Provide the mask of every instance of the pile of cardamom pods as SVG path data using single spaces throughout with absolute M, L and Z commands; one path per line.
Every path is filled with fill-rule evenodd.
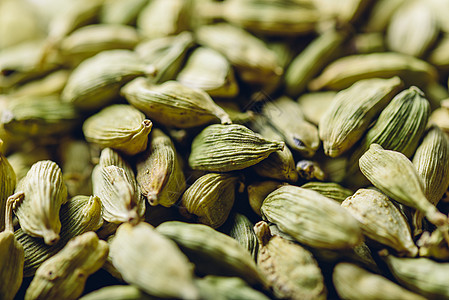
M 449 0 L 24 0 L 0 0 L 0 299 L 92 300 L 185 299 L 191 300 L 270 299 L 449 299 Z

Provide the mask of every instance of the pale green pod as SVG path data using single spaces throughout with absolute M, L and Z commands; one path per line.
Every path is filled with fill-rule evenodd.
M 264 284 L 265 280 L 259 271 L 249 252 L 241 246 L 236 240 L 205 225 L 201 224 L 192 224 L 175 221 L 169 221 L 163 223 L 156 228 L 158 232 L 174 241 L 195 265 L 196 270 L 201 273 L 210 275 L 233 276 L 240 277 L 250 284 Z
M 118 0 L 105 0 L 103 4 L 102 9 L 100 13 L 100 17 L 101 23 L 112 24 L 119 24 L 130 25 L 134 24 L 140 11 L 144 8 L 148 1 L 149 0 L 130 0 L 126 1 Z
M 51 57 L 42 65 L 39 61 L 43 50 L 44 44 L 42 40 L 35 41 L 30 41 L 9 47 L 0 52 L 0 92 L 6 91 L 14 86 L 47 74 L 56 69 L 58 65 L 55 57 Z
M 397 77 L 389 79 L 380 79 L 376 78 L 372 79 L 358 81 L 350 87 L 337 93 L 330 106 L 322 117 L 319 124 L 319 135 L 322 141 L 325 154 L 331 157 L 337 157 L 353 146 L 364 134 L 374 119 L 387 105 L 397 92 L 402 85 L 401 79 Z
M 447 134 L 449 134 L 449 110 L 444 108 L 441 108 L 434 110 L 430 117 L 430 123 L 436 125 L 440 128 Z
M 144 114 L 132 106 L 124 104 L 114 104 L 103 109 L 99 112 L 86 120 L 83 125 L 83 132 L 87 141 L 98 145 L 103 148 L 109 147 L 117 150 L 129 155 L 134 155 L 145 150 L 148 142 L 148 136 L 152 128 L 152 122 L 145 118 Z
M 207 127 L 193 140 L 191 153 L 189 157 L 189 164 L 192 169 L 216 172 L 225 172 L 244 169 L 260 162 L 273 152 L 283 149 L 284 143 L 282 142 L 267 140 L 252 131 L 244 126 L 235 124 L 229 125 L 223 125 L 215 124 Z
M 75 300 L 82 294 L 87 278 L 99 269 L 104 263 L 108 255 L 109 248 L 106 242 L 98 239 L 97 235 L 93 232 L 87 232 L 79 236 L 75 237 L 68 242 L 64 248 L 55 255 L 47 260 L 38 268 L 34 277 L 26 291 L 25 300 L 41 299 L 56 300 L 60 299 Z
M 185 30 L 189 30 L 190 6 L 190 1 L 178 0 L 151 0 L 141 11 L 136 21 L 138 29 L 149 39 L 151 39 L 168 36 L 177 34 Z
M 418 174 L 423 180 L 423 192 L 429 202 L 436 206 L 442 198 L 449 186 L 449 140 L 446 134 L 437 126 L 431 126 L 428 130 L 416 151 L 412 161 L 416 169 Z M 413 224 L 415 233 L 415 236 L 421 232 L 422 228 L 422 219 L 424 216 L 422 212 L 416 211 L 413 214 Z
M 320 35 L 307 46 L 299 55 L 294 58 L 286 70 L 284 77 L 285 79 L 286 93 L 292 97 L 296 97 L 302 93 L 307 87 L 307 85 L 311 79 L 317 75 L 338 53 L 346 37 L 346 33 L 332 29 Z
M 62 141 L 58 149 L 64 181 L 67 187 L 68 194 L 69 196 L 82 195 L 88 195 L 92 194 L 92 188 L 91 175 L 93 167 L 91 160 L 91 156 L 89 146 L 87 142 L 81 140 L 67 139 Z
M 23 277 L 24 253 L 23 247 L 14 235 L 13 218 L 13 203 L 18 199 L 23 198 L 23 193 L 18 193 L 9 197 L 5 205 L 5 210 L 3 214 L 1 227 L 3 228 L 0 232 L 0 279 L 2 283 L 0 286 L 0 299 L 7 300 L 13 300 L 22 283 Z M 5 219 L 3 223 L 3 218 Z
M 61 41 L 59 48 L 62 58 L 64 62 L 74 66 L 78 65 L 80 62 L 102 51 L 117 49 L 132 49 L 137 45 L 140 40 L 139 34 L 135 28 L 126 25 L 112 24 L 95 24 L 82 27 L 76 30 Z
M 324 279 L 320 269 L 312 254 L 301 246 L 276 235 L 272 235 L 268 223 L 261 221 L 255 225 L 254 230 L 257 236 L 259 243 L 259 249 L 257 263 L 258 266 L 267 279 L 276 297 L 282 299 L 290 299 L 294 300 L 307 299 L 326 299 L 327 293 L 324 283 Z
M 317 161 L 302 159 L 304 160 L 299 160 L 296 165 L 296 170 L 299 175 L 299 179 L 300 178 L 307 181 L 314 180 L 324 180 L 326 179 L 326 175 Z
M 62 229 L 60 236 L 60 240 L 54 245 L 50 246 L 43 243 L 42 239 L 32 237 L 27 234 L 21 229 L 16 230 L 14 234 L 19 242 L 23 245 L 25 254 L 24 271 L 24 276 L 27 277 L 33 276 L 36 270 L 42 263 L 62 249 L 71 238 L 89 231 L 95 231 L 101 227 L 103 223 L 101 202 L 99 198 L 95 196 L 75 196 L 69 200 L 66 204 L 61 207 L 60 214 Z
M 406 86 L 413 85 L 424 88 L 427 83 L 434 81 L 438 79 L 438 74 L 435 68 L 426 62 L 417 58 L 403 54 L 394 52 L 383 52 L 379 53 L 363 54 L 346 56 L 336 60 L 327 66 L 323 71 L 320 76 L 310 82 L 309 87 L 313 91 L 324 89 L 341 90 L 349 87 L 356 82 L 360 80 L 372 78 L 390 78 L 398 75 L 404 82 Z
M 16 202 L 14 206 L 14 211 L 24 232 L 34 237 L 41 237 L 47 245 L 54 245 L 59 239 L 59 235 L 61 228 L 61 223 L 59 217 L 60 206 L 67 202 L 67 191 L 60 168 L 55 162 L 47 160 L 48 161 L 40 161 L 34 164 L 23 179 L 17 184 L 16 191 L 24 193 L 24 199 Z
M 103 217 L 107 222 L 116 223 L 129 222 L 136 225 L 145 213 L 145 200 L 141 195 L 139 187 L 133 174 L 131 177 L 124 169 L 113 165 L 107 166 L 97 165 L 94 169 L 92 175 L 92 182 L 94 195 L 98 196 L 101 200 L 103 211 Z
M 428 58 L 427 58 L 430 63 L 440 69 L 447 70 L 449 70 L 449 34 L 446 34 L 439 42 L 430 52 Z
M 370 2 L 369 0 L 345 0 L 336 2 L 331 0 L 314 0 L 313 3 L 317 8 L 321 16 L 324 21 L 331 19 L 335 19 L 339 23 L 343 24 L 357 21 L 357 20 L 363 13 L 368 6 Z
M 162 125 L 180 128 L 189 128 L 204 125 L 216 121 L 221 121 L 222 124 L 230 124 L 231 120 L 225 111 L 215 103 L 207 93 L 199 89 L 194 89 L 186 86 L 176 81 L 168 81 L 159 85 L 151 85 L 145 78 L 141 77 L 134 80 L 125 86 L 121 91 L 130 104 L 140 110 L 155 122 Z
M 428 299 L 447 299 L 449 296 L 448 273 L 449 275 L 449 263 L 445 262 L 437 262 L 427 258 L 401 258 L 390 255 L 383 258 L 387 264 L 390 271 L 400 284 L 417 293 L 424 296 Z
M 302 244 L 312 247 L 331 249 L 348 249 L 360 244 L 363 240 L 362 232 L 356 219 L 335 201 L 324 196 L 315 191 L 290 185 L 286 185 L 277 189 L 268 195 L 263 202 L 261 209 L 262 218 L 278 225 L 280 230 L 290 235 Z
M 128 224 L 123 224 L 118 228 L 117 232 L 110 245 L 110 254 L 113 264 L 121 273 L 125 281 L 137 286 L 148 294 L 160 298 L 198 299 L 198 292 L 193 280 L 193 267 L 185 255 L 179 249 L 174 242 L 163 236 L 150 225 L 146 223 L 140 223 L 135 226 Z
M 288 147 L 284 147 L 284 149 L 271 153 L 268 157 L 252 167 L 253 170 L 260 176 L 268 178 L 291 182 L 294 183 L 298 180 L 298 173 L 295 167 L 293 155 Z
M 298 103 L 304 115 L 305 119 L 315 125 L 318 125 L 322 117 L 326 110 L 330 105 L 336 94 L 336 92 L 332 91 L 325 91 L 327 92 L 322 92 L 306 93 L 301 95 L 297 100 Z
M 114 285 L 110 286 L 107 286 L 94 291 L 87 294 L 78 299 L 82 300 L 153 300 L 157 299 L 148 295 L 143 292 L 138 288 L 132 285 Z
M 143 62 L 153 65 L 157 71 L 150 80 L 155 83 L 162 83 L 169 80 L 175 79 L 185 60 L 187 53 L 194 45 L 194 39 L 191 32 L 185 31 L 175 36 L 170 36 L 154 39 L 139 43 L 136 47 L 135 50 Z
M 231 98 L 237 96 L 239 92 L 239 87 L 235 77 L 234 72 L 230 64 L 223 55 L 216 51 L 206 47 L 199 47 L 190 55 L 185 65 L 176 78 L 177 81 L 186 86 L 197 89 L 201 89 L 208 93 L 212 97 L 226 97 Z
M 364 30 L 368 32 L 384 32 L 388 26 L 388 25 L 393 14 L 400 8 L 403 3 L 406 3 L 406 0 L 377 0 L 373 5 L 369 14 L 368 20 L 364 26 Z
M 367 271 L 354 264 L 343 262 L 336 265 L 332 274 L 332 279 L 337 292 L 341 299 L 354 300 L 362 299 L 371 300 L 383 299 L 388 300 L 424 300 L 425 298 L 411 292 L 396 284 L 382 276 Z
M 99 165 L 103 166 L 104 167 L 111 166 L 115 166 L 123 169 L 126 174 L 129 178 L 134 178 L 135 174 L 130 164 L 121 156 L 119 152 L 110 148 L 104 148 L 101 152 L 99 159 Z
M 249 203 L 252 209 L 256 214 L 260 216 L 261 212 L 260 210 L 263 202 L 266 197 L 272 192 L 281 186 L 288 183 L 282 183 L 277 181 L 273 181 L 262 181 L 253 183 L 247 186 L 247 191 Z
M 279 132 L 288 146 L 293 150 L 299 152 L 302 156 L 309 157 L 313 156 L 320 145 L 317 127 L 305 120 L 303 113 L 297 103 L 291 99 L 285 96 L 283 96 L 273 101 L 267 102 L 264 106 L 262 111 L 263 115 L 267 118 L 269 123 Z
M 46 96 L 56 94 L 60 94 L 64 87 L 68 79 L 71 72 L 67 70 L 62 69 L 53 72 L 47 75 L 43 78 L 34 80 L 21 85 L 11 92 L 12 97 L 20 97 L 25 96 L 29 97 L 34 96 Z
M 259 1 L 261 0 L 250 1 L 228 0 L 214 8 L 218 11 L 220 11 L 223 18 L 227 21 L 250 31 L 267 35 L 284 36 L 295 36 L 309 33 L 313 31 L 320 18 L 319 13 L 312 4 L 308 5 L 291 1 L 283 1 L 279 3 L 271 1 Z
M 32 146 L 33 147 L 23 149 L 22 151 L 17 151 L 7 156 L 7 159 L 11 165 L 14 170 L 16 177 L 17 182 L 21 180 L 25 176 L 32 166 L 34 164 L 39 161 L 44 160 L 50 160 L 51 156 L 48 150 L 44 147 Z
M 364 234 L 375 241 L 392 248 L 400 254 L 404 254 L 410 257 L 414 257 L 418 254 L 418 249 L 413 241 L 410 228 L 405 217 L 399 209 L 390 201 L 386 195 L 378 191 L 370 189 L 359 189 L 356 193 L 342 202 L 341 206 L 349 211 L 353 217 L 357 219 Z
M 349 45 L 346 47 L 348 52 L 355 54 L 367 54 L 379 52 L 384 52 L 386 47 L 383 34 L 379 32 L 375 32 L 371 33 L 361 33 L 357 34 L 349 41 Z
M 255 233 L 253 228 L 254 224 L 244 215 L 239 213 L 235 213 L 230 216 L 227 221 L 220 230 L 221 231 L 235 239 L 243 248 L 247 249 L 255 261 L 257 261 L 258 241 Z
M 140 60 L 137 54 L 129 50 L 108 50 L 100 53 L 82 62 L 71 74 L 67 83 L 62 92 L 61 97 L 63 101 L 71 103 L 79 109 L 90 111 L 95 111 L 114 101 L 115 98 L 119 96 L 119 91 L 122 86 L 136 77 L 148 74 L 152 74 L 155 70 L 153 66 L 148 66 Z
M 235 68 L 241 79 L 250 83 L 267 83 L 271 82 L 283 74 L 283 69 L 277 60 L 276 54 L 266 46 L 264 42 L 243 29 L 224 23 L 202 26 L 196 29 L 196 38 L 201 45 L 209 47 L 223 54 L 231 63 Z
M 186 190 L 182 196 L 180 204 L 181 208 L 186 209 L 188 213 L 196 215 L 200 223 L 205 224 L 213 228 L 218 228 L 226 221 L 233 206 L 235 198 L 236 189 L 239 178 L 236 174 L 228 173 L 209 173 L 199 178 Z
M 2 150 L 3 141 L 0 138 L 0 182 L 1 186 L 0 193 L 0 232 L 4 231 L 5 217 L 5 211 L 8 197 L 12 195 L 15 189 L 16 185 L 16 174 L 13 167 L 5 156 L 3 155 Z
M 159 129 L 154 129 L 151 134 L 151 142 L 148 150 L 139 157 L 136 166 L 137 171 L 136 180 L 140 187 L 141 192 L 146 198 L 150 205 L 155 206 L 159 204 L 164 206 L 169 207 L 176 203 L 186 188 L 186 184 L 185 179 L 176 150 L 170 138 Z
M 344 201 L 347 198 L 353 195 L 353 191 L 344 187 L 337 183 L 333 182 L 326 182 L 312 181 L 304 184 L 300 187 L 303 188 L 310 189 L 315 191 L 326 197 L 334 200 L 340 203 Z
M 79 123 L 80 115 L 71 103 L 65 103 L 61 101 L 58 95 L 49 95 L 45 96 L 27 96 L 10 99 L 7 108 L 1 113 L 1 122 L 6 130 L 12 134 L 21 135 L 34 138 L 52 135 L 57 135 L 66 134 L 73 130 Z
M 418 57 L 421 57 L 433 44 L 438 35 L 440 29 L 436 15 L 429 4 L 424 1 L 411 1 L 400 6 L 400 7 L 392 16 L 386 32 L 386 40 L 390 50 L 401 53 Z
M 426 197 L 423 190 L 424 186 L 423 180 L 410 160 L 402 153 L 390 150 L 384 150 L 379 144 L 372 144 L 369 149 L 359 160 L 360 169 L 370 182 L 388 196 L 404 205 L 423 212 L 426 217 L 430 222 L 439 227 L 444 231 L 447 231 L 447 217 L 438 210 Z
M 236 300 L 240 299 L 251 300 L 268 300 L 269 298 L 264 294 L 262 292 L 252 288 L 243 280 L 237 277 L 225 277 L 210 275 L 195 280 L 196 285 L 198 286 L 201 299 L 228 300 Z
M 422 91 L 413 86 L 395 96 L 380 114 L 373 126 L 368 130 L 360 142 L 353 151 L 349 159 L 348 166 L 348 173 L 351 174 L 359 170 L 358 165 L 358 161 L 363 154 L 368 150 L 371 144 L 375 143 L 381 145 L 384 149 L 397 151 L 402 153 L 408 157 L 411 157 L 415 151 L 426 129 L 430 113 L 430 106 Z

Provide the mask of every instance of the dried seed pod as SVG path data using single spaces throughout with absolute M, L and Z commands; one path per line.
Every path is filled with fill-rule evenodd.
M 78 108 L 83 110 L 94 111 L 99 109 L 110 103 L 119 95 L 119 91 L 122 86 L 136 77 L 146 74 L 151 74 L 155 71 L 153 66 L 148 66 L 141 61 L 136 53 L 129 50 L 108 50 L 100 53 L 82 62 L 71 74 L 61 96 L 63 101 L 71 103 Z
M 22 135 L 33 138 L 51 135 L 66 134 L 75 128 L 79 123 L 79 115 L 74 106 L 70 103 L 62 103 L 58 95 L 48 95 L 46 96 L 27 96 L 11 99 L 1 116 L 1 122 L 5 130 L 13 134 Z
M 99 159 L 99 165 L 103 166 L 104 167 L 111 166 L 115 166 L 123 169 L 126 174 L 129 178 L 134 178 L 135 176 L 134 172 L 130 164 L 116 151 L 110 148 L 104 148 L 101 152 Z
M 424 231 L 421 235 L 416 243 L 419 248 L 419 257 L 428 257 L 433 258 L 440 261 L 449 261 L 449 246 L 445 240 L 443 233 L 439 230 L 435 230 L 431 233 L 427 232 L 429 231 Z
M 283 70 L 278 61 L 275 53 L 266 46 L 264 42 L 242 29 L 225 23 L 201 26 L 196 31 L 196 38 L 201 45 L 209 47 L 223 54 L 231 63 L 244 81 L 251 83 L 269 83 L 282 75 Z
M 344 187 L 337 183 L 333 182 L 323 182 L 314 181 L 310 182 L 307 182 L 300 187 L 313 190 L 328 198 L 332 199 L 340 203 L 344 201 L 347 198 L 353 195 L 353 191 Z
M 306 157 L 310 157 L 314 155 L 320 145 L 320 141 L 318 135 L 318 130 L 315 125 L 312 124 L 305 120 L 304 116 L 299 106 L 296 102 L 285 96 L 269 102 L 264 105 L 262 113 L 265 115 L 269 122 L 280 134 L 284 139 L 287 145 L 292 149 L 299 152 L 302 155 Z
M 384 32 L 388 26 L 389 23 L 392 16 L 402 4 L 406 2 L 406 0 L 379 0 L 374 3 L 369 15 L 368 20 L 364 27 L 367 32 Z
M 149 294 L 156 297 L 165 298 L 198 299 L 198 292 L 193 282 L 193 267 L 185 256 L 184 256 L 175 243 L 161 235 L 150 225 L 146 223 L 140 223 L 135 226 L 128 224 L 123 224 L 118 228 L 117 232 L 110 245 L 110 254 L 113 264 L 121 273 L 125 281 L 137 286 Z M 146 255 L 151 252 L 150 256 Z
M 228 173 L 209 173 L 196 180 L 184 193 L 181 199 L 180 206 L 186 209 L 188 213 L 196 215 L 199 222 L 207 225 L 213 228 L 218 228 L 226 221 L 233 206 L 235 198 L 236 187 L 240 178 L 234 174 Z
M 5 209 L 4 216 L 2 217 L 2 225 L 5 229 L 0 231 L 0 279 L 2 283 L 0 286 L 0 298 L 6 300 L 12 300 L 18 291 L 22 283 L 23 277 L 24 253 L 23 247 L 14 235 L 13 220 L 12 210 L 14 202 L 23 197 L 23 193 L 16 193 L 8 198 L 5 204 Z M 3 217 L 6 221 L 3 222 Z
M 343 24 L 356 21 L 360 15 L 362 15 L 364 11 L 367 7 L 370 1 L 366 0 L 345 0 L 338 3 L 334 1 L 324 0 L 315 0 L 313 2 L 324 19 L 336 19 L 336 21 Z
M 113 300 L 154 300 L 155 298 L 146 294 L 139 289 L 135 286 L 131 285 L 114 285 L 112 286 L 107 286 L 94 291 L 87 294 L 78 299 L 83 300 L 106 300 L 104 299 Z
M 268 195 L 263 202 L 261 209 L 262 218 L 278 225 L 280 230 L 290 235 L 302 244 L 312 247 L 331 249 L 348 249 L 357 245 L 362 242 L 363 238 L 362 232 L 356 219 L 352 216 L 336 202 L 314 191 L 294 186 L 288 185 L 279 188 Z
M 99 112 L 86 120 L 83 125 L 83 130 L 86 140 L 99 145 L 103 148 L 110 147 L 120 151 L 128 155 L 134 155 L 147 149 L 148 135 L 152 128 L 152 122 L 146 118 L 144 114 L 132 106 L 124 104 L 114 104 L 103 109 Z
M 82 294 L 88 276 L 97 271 L 104 263 L 107 257 L 109 249 L 108 244 L 104 241 L 99 240 L 97 236 L 94 232 L 87 232 L 70 240 L 62 250 L 52 257 L 47 260 L 38 268 L 34 277 L 26 291 L 25 299 L 29 300 L 36 299 L 68 299 L 66 300 L 76 299 Z
M 301 160 L 297 162 L 296 166 L 296 170 L 299 175 L 299 178 L 309 181 L 310 180 L 324 180 L 326 179 L 326 175 L 319 164 L 315 161 L 309 160 Z
M 62 173 L 58 165 L 54 162 L 46 160 L 35 163 L 28 172 L 26 176 L 18 184 L 16 191 L 24 193 L 24 199 L 16 202 L 14 205 L 14 211 L 24 232 L 34 237 L 42 237 L 47 245 L 54 245 L 59 239 L 59 235 L 61 228 L 61 223 L 59 217 L 60 206 L 67 202 L 67 189 L 64 183 Z
M 216 51 L 206 47 L 199 47 L 190 55 L 185 65 L 176 78 L 177 81 L 186 86 L 197 89 L 201 89 L 208 93 L 212 97 L 226 97 L 231 98 L 237 96 L 239 92 L 239 87 L 235 78 L 233 69 L 230 64 L 223 55 Z
M 167 126 L 171 126 L 181 128 L 189 128 L 207 124 L 215 121 L 220 120 L 222 124 L 230 124 L 231 120 L 225 111 L 213 102 L 211 97 L 204 91 L 187 87 L 175 81 L 169 81 L 159 85 L 152 85 L 144 78 L 137 78 L 125 86 L 121 92 L 131 104 L 140 110 L 157 123 Z
M 4 222 L 5 212 L 7 200 L 8 197 L 13 194 L 14 190 L 16 186 L 16 175 L 13 168 L 6 157 L 2 153 L 1 149 L 3 145 L 3 142 L 0 138 L 0 182 L 1 186 L 0 193 L 0 232 L 4 230 Z
M 353 85 L 349 88 L 337 93 L 330 106 L 322 117 L 319 124 L 319 135 L 323 142 L 323 146 L 325 154 L 332 157 L 337 157 L 346 151 L 356 143 L 363 135 L 370 125 L 373 120 L 387 105 L 402 85 L 401 79 L 397 77 L 389 79 L 377 79 L 361 80 Z
M 427 219 L 447 234 L 448 221 L 446 216 L 437 210 L 427 199 L 423 191 L 424 183 L 411 161 L 402 153 L 390 150 L 384 150 L 379 144 L 372 144 L 367 152 L 360 158 L 359 162 L 361 171 L 371 182 L 375 186 L 388 196 L 404 205 L 411 207 L 424 213 Z
M 196 279 L 195 282 L 199 289 L 201 299 L 234 299 L 257 300 L 268 300 L 269 298 L 261 292 L 250 287 L 245 281 L 240 278 L 236 277 L 225 277 L 210 275 L 208 275 L 200 279 Z
M 276 141 L 266 140 L 243 125 L 231 124 L 233 125 L 223 125 L 215 124 L 207 127 L 199 134 L 195 138 L 192 143 L 192 150 L 189 159 L 189 164 L 192 169 L 199 170 L 205 170 L 215 172 L 225 172 L 244 169 L 257 163 L 268 157 L 272 152 L 283 149 L 285 143 Z
M 246 249 L 242 248 L 238 242 L 232 238 L 213 229 L 206 225 L 198 224 L 191 224 L 175 221 L 170 221 L 163 223 L 156 228 L 159 233 L 175 241 L 181 249 L 195 265 L 197 271 L 205 274 L 212 275 L 237 276 L 242 278 L 250 284 L 264 284 L 265 280 L 257 268 L 251 256 Z
M 325 32 L 319 36 L 313 41 L 296 57 L 292 61 L 285 72 L 285 76 L 286 93 L 292 97 L 296 97 L 305 91 L 310 80 L 318 74 L 336 55 L 345 39 L 346 33 L 332 29 Z
M 41 79 L 34 80 L 30 82 L 24 84 L 15 89 L 12 93 L 13 97 L 20 97 L 25 96 L 27 97 L 36 96 L 36 97 L 52 95 L 61 93 L 68 79 L 71 72 L 67 70 L 62 69 L 53 72 L 46 76 Z
M 253 183 L 247 186 L 247 191 L 249 203 L 252 209 L 257 215 L 261 215 L 260 209 L 265 198 L 272 192 L 281 186 L 288 183 L 283 183 L 276 181 L 261 181 L 259 182 Z
M 348 166 L 348 174 L 353 174 L 359 170 L 358 161 L 363 154 L 368 150 L 371 144 L 375 143 L 381 145 L 384 149 L 397 151 L 402 153 L 408 157 L 411 157 L 415 151 L 425 131 L 430 114 L 430 106 L 422 91 L 415 87 L 411 87 L 403 91 L 394 97 L 391 101 L 380 114 L 375 124 L 368 130 L 358 146 L 354 150 L 349 159 Z
M 444 108 L 441 108 L 434 110 L 430 117 L 430 123 L 436 125 L 442 129 L 446 134 L 449 134 L 449 110 Z
M 429 129 L 417 149 L 413 158 L 413 164 L 415 167 L 419 176 L 423 179 L 423 192 L 429 202 L 436 206 L 447 190 L 449 186 L 449 140 L 442 130 L 435 126 L 429 127 Z M 419 211 L 415 211 L 413 214 L 413 224 L 415 232 L 415 236 L 421 232 L 422 228 L 422 219 L 425 215 Z
M 173 35 L 183 31 L 189 29 L 189 14 L 190 2 L 182 0 L 155 0 L 153 1 L 149 1 L 147 5 L 142 9 L 137 18 L 137 26 L 143 34 L 149 39 L 151 39 Z
M 367 189 L 359 189 L 356 193 L 342 202 L 341 206 L 346 209 L 359 221 L 361 229 L 365 235 L 372 239 L 396 250 L 398 253 L 413 257 L 417 256 L 418 250 L 413 241 L 410 228 L 405 217 L 397 207 L 389 200 L 387 196 L 375 190 Z
M 413 2 L 403 4 L 392 16 L 386 32 L 386 39 L 390 50 L 418 57 L 421 57 L 432 45 L 439 32 L 439 27 L 437 19 L 431 7 L 424 1 L 411 1 Z
M 148 79 L 154 83 L 162 83 L 169 80 L 175 79 L 184 62 L 187 53 L 194 45 L 194 39 L 192 33 L 186 31 L 174 36 L 170 36 L 154 39 L 144 42 L 143 42 L 136 46 L 135 50 L 143 62 L 148 63 L 153 65 L 157 71 L 151 79 Z
M 318 125 L 320 120 L 326 111 L 326 110 L 330 105 L 336 94 L 336 92 L 332 91 L 328 91 L 324 92 L 319 92 L 302 94 L 297 100 L 298 103 L 304 115 L 304 118 L 313 124 Z
M 310 82 L 309 87 L 313 90 L 319 90 L 324 88 L 336 90 L 345 89 L 360 80 L 372 78 L 390 78 L 394 76 L 399 76 L 404 82 L 406 86 L 413 85 L 424 88 L 427 83 L 437 80 L 438 74 L 436 70 L 433 66 L 422 60 L 403 54 L 392 52 L 385 52 L 381 53 L 363 54 L 346 56 L 336 60 L 325 68 L 319 77 Z
M 97 165 L 94 169 L 92 175 L 92 182 L 94 194 L 100 197 L 103 209 L 103 217 L 107 222 L 116 223 L 129 222 L 133 224 L 138 223 L 145 213 L 145 200 L 141 195 L 140 190 L 133 174 L 131 177 L 124 169 L 113 165 L 107 166 Z
M 284 239 L 279 236 L 273 236 L 267 223 L 262 221 L 256 224 L 254 229 L 259 241 L 258 266 L 265 275 L 277 298 L 296 299 L 326 299 L 326 289 L 321 271 L 311 253 L 299 245 Z
M 25 277 L 33 276 L 36 270 L 43 262 L 63 248 L 71 238 L 89 231 L 95 231 L 101 227 L 103 223 L 101 203 L 99 198 L 95 196 L 75 196 L 69 200 L 66 204 L 61 207 L 60 215 L 62 227 L 60 235 L 60 239 L 55 245 L 49 246 L 43 243 L 41 239 L 32 237 L 27 234 L 21 229 L 16 230 L 14 234 L 19 242 L 23 245 L 25 254 L 24 273 Z
M 449 36 L 447 33 L 440 41 L 436 46 L 436 47 L 432 49 L 429 55 L 428 60 L 430 63 L 440 69 L 447 70 L 449 70 Z
M 358 299 L 375 300 L 377 299 L 394 300 L 400 299 L 405 300 L 424 300 L 425 298 L 411 292 L 396 284 L 382 276 L 371 273 L 351 263 L 339 263 L 334 269 L 332 276 L 334 285 L 339 296 L 343 299 L 354 300 Z
M 69 35 L 62 40 L 59 48 L 65 62 L 75 66 L 84 60 L 102 51 L 117 49 L 133 49 L 139 42 L 140 38 L 136 29 L 130 26 L 115 24 L 95 24 L 82 27 Z
M 243 248 L 247 249 L 252 256 L 255 262 L 257 259 L 258 245 L 258 241 L 255 233 L 253 228 L 254 226 L 252 222 L 244 215 L 239 213 L 234 213 L 222 227 L 221 231 L 235 239 Z
M 100 19 L 101 23 L 112 24 L 119 24 L 130 25 L 135 24 L 136 19 L 141 10 L 144 8 L 148 1 L 146 0 L 130 0 L 126 1 L 126 3 L 120 0 L 105 0 L 102 6 L 102 9 L 100 13 Z
M 400 284 L 415 292 L 428 298 L 429 299 L 445 299 L 449 297 L 449 286 L 447 286 L 449 270 L 449 263 L 436 262 L 427 258 L 400 258 L 390 255 L 388 255 L 383 258 L 387 264 L 390 271 Z
M 186 186 L 185 179 L 176 150 L 170 138 L 158 129 L 154 129 L 151 134 L 151 142 L 148 150 L 140 156 L 136 164 L 137 172 L 136 179 L 140 187 L 142 193 L 147 199 L 150 205 L 154 206 L 159 204 L 168 207 L 172 206 L 179 198 L 184 191 Z

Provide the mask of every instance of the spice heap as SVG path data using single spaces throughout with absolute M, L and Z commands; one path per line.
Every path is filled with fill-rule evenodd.
M 47 0 L 43 1 L 5 0 L 0 2 L 0 254 L 0 299 L 286 299 L 449 299 L 449 89 L 449 0 L 221 0 Z M 97 283 L 98 273 L 109 277 L 108 282 Z

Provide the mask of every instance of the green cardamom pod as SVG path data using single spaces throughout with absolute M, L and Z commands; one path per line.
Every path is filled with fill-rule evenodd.
M 269 299 L 266 295 L 261 292 L 250 287 L 245 281 L 240 278 L 236 277 L 225 277 L 210 275 L 204 276 L 206 277 L 194 280 L 199 289 L 201 299 L 231 300 L 241 299 L 250 300 L 267 300 Z
M 47 245 L 54 245 L 59 239 L 59 235 L 61 228 L 61 223 L 59 217 L 60 206 L 67 202 L 67 191 L 60 168 L 55 162 L 47 160 L 35 163 L 28 172 L 25 178 L 20 181 L 16 188 L 16 192 L 24 192 L 24 198 L 18 201 L 14 205 L 14 211 L 24 232 L 34 237 L 41 237 Z
M 261 181 L 257 182 L 251 184 L 247 186 L 247 191 L 249 203 L 252 209 L 257 215 L 261 216 L 261 212 L 260 210 L 263 202 L 266 197 L 272 192 L 281 186 L 288 183 L 283 183 L 276 181 Z
M 113 264 L 122 275 L 125 281 L 137 286 L 148 294 L 160 298 L 198 299 L 198 291 L 193 281 L 193 267 L 185 255 L 179 249 L 174 242 L 165 237 L 158 232 L 150 225 L 146 223 L 140 223 L 135 226 L 125 223 L 119 227 L 110 245 L 110 254 Z
M 192 169 L 216 172 L 225 172 L 244 169 L 258 163 L 269 156 L 269 154 L 278 150 L 282 150 L 284 146 L 284 142 L 273 141 L 265 139 L 244 126 L 235 124 L 229 125 L 223 125 L 215 124 L 207 127 L 199 134 L 195 138 L 192 143 L 192 150 L 189 159 L 189 164 Z
M 336 94 L 336 91 L 327 91 L 323 92 L 306 93 L 301 95 L 297 100 L 300 107 L 303 112 L 305 119 L 313 124 L 318 126 L 319 122 L 334 98 Z
M 55 255 L 47 260 L 38 268 L 34 277 L 26 291 L 25 300 L 42 299 L 55 300 L 60 299 L 75 300 L 82 294 L 88 276 L 100 269 L 107 257 L 109 249 L 108 244 L 104 241 L 98 239 L 97 235 L 93 232 L 87 232 L 72 239 Z
M 304 184 L 300 187 L 303 188 L 310 189 L 315 191 L 326 197 L 334 200 L 340 203 L 344 201 L 347 198 L 353 195 L 353 191 L 344 187 L 337 183 L 333 182 L 326 182 L 312 181 Z
M 16 174 L 14 171 L 13 166 L 9 163 L 8 159 L 4 156 L 1 150 L 3 142 L 0 138 L 0 182 L 1 186 L 0 193 L 0 232 L 4 230 L 4 223 L 5 211 L 8 197 L 13 194 L 16 184 Z
M 107 300 L 105 299 L 114 300 L 155 300 L 155 298 L 146 294 L 136 287 L 132 285 L 114 285 L 110 286 L 107 286 L 94 291 L 87 294 L 78 299 L 83 300 Z M 114 1 L 117 2 L 122 2 L 120 1 Z

